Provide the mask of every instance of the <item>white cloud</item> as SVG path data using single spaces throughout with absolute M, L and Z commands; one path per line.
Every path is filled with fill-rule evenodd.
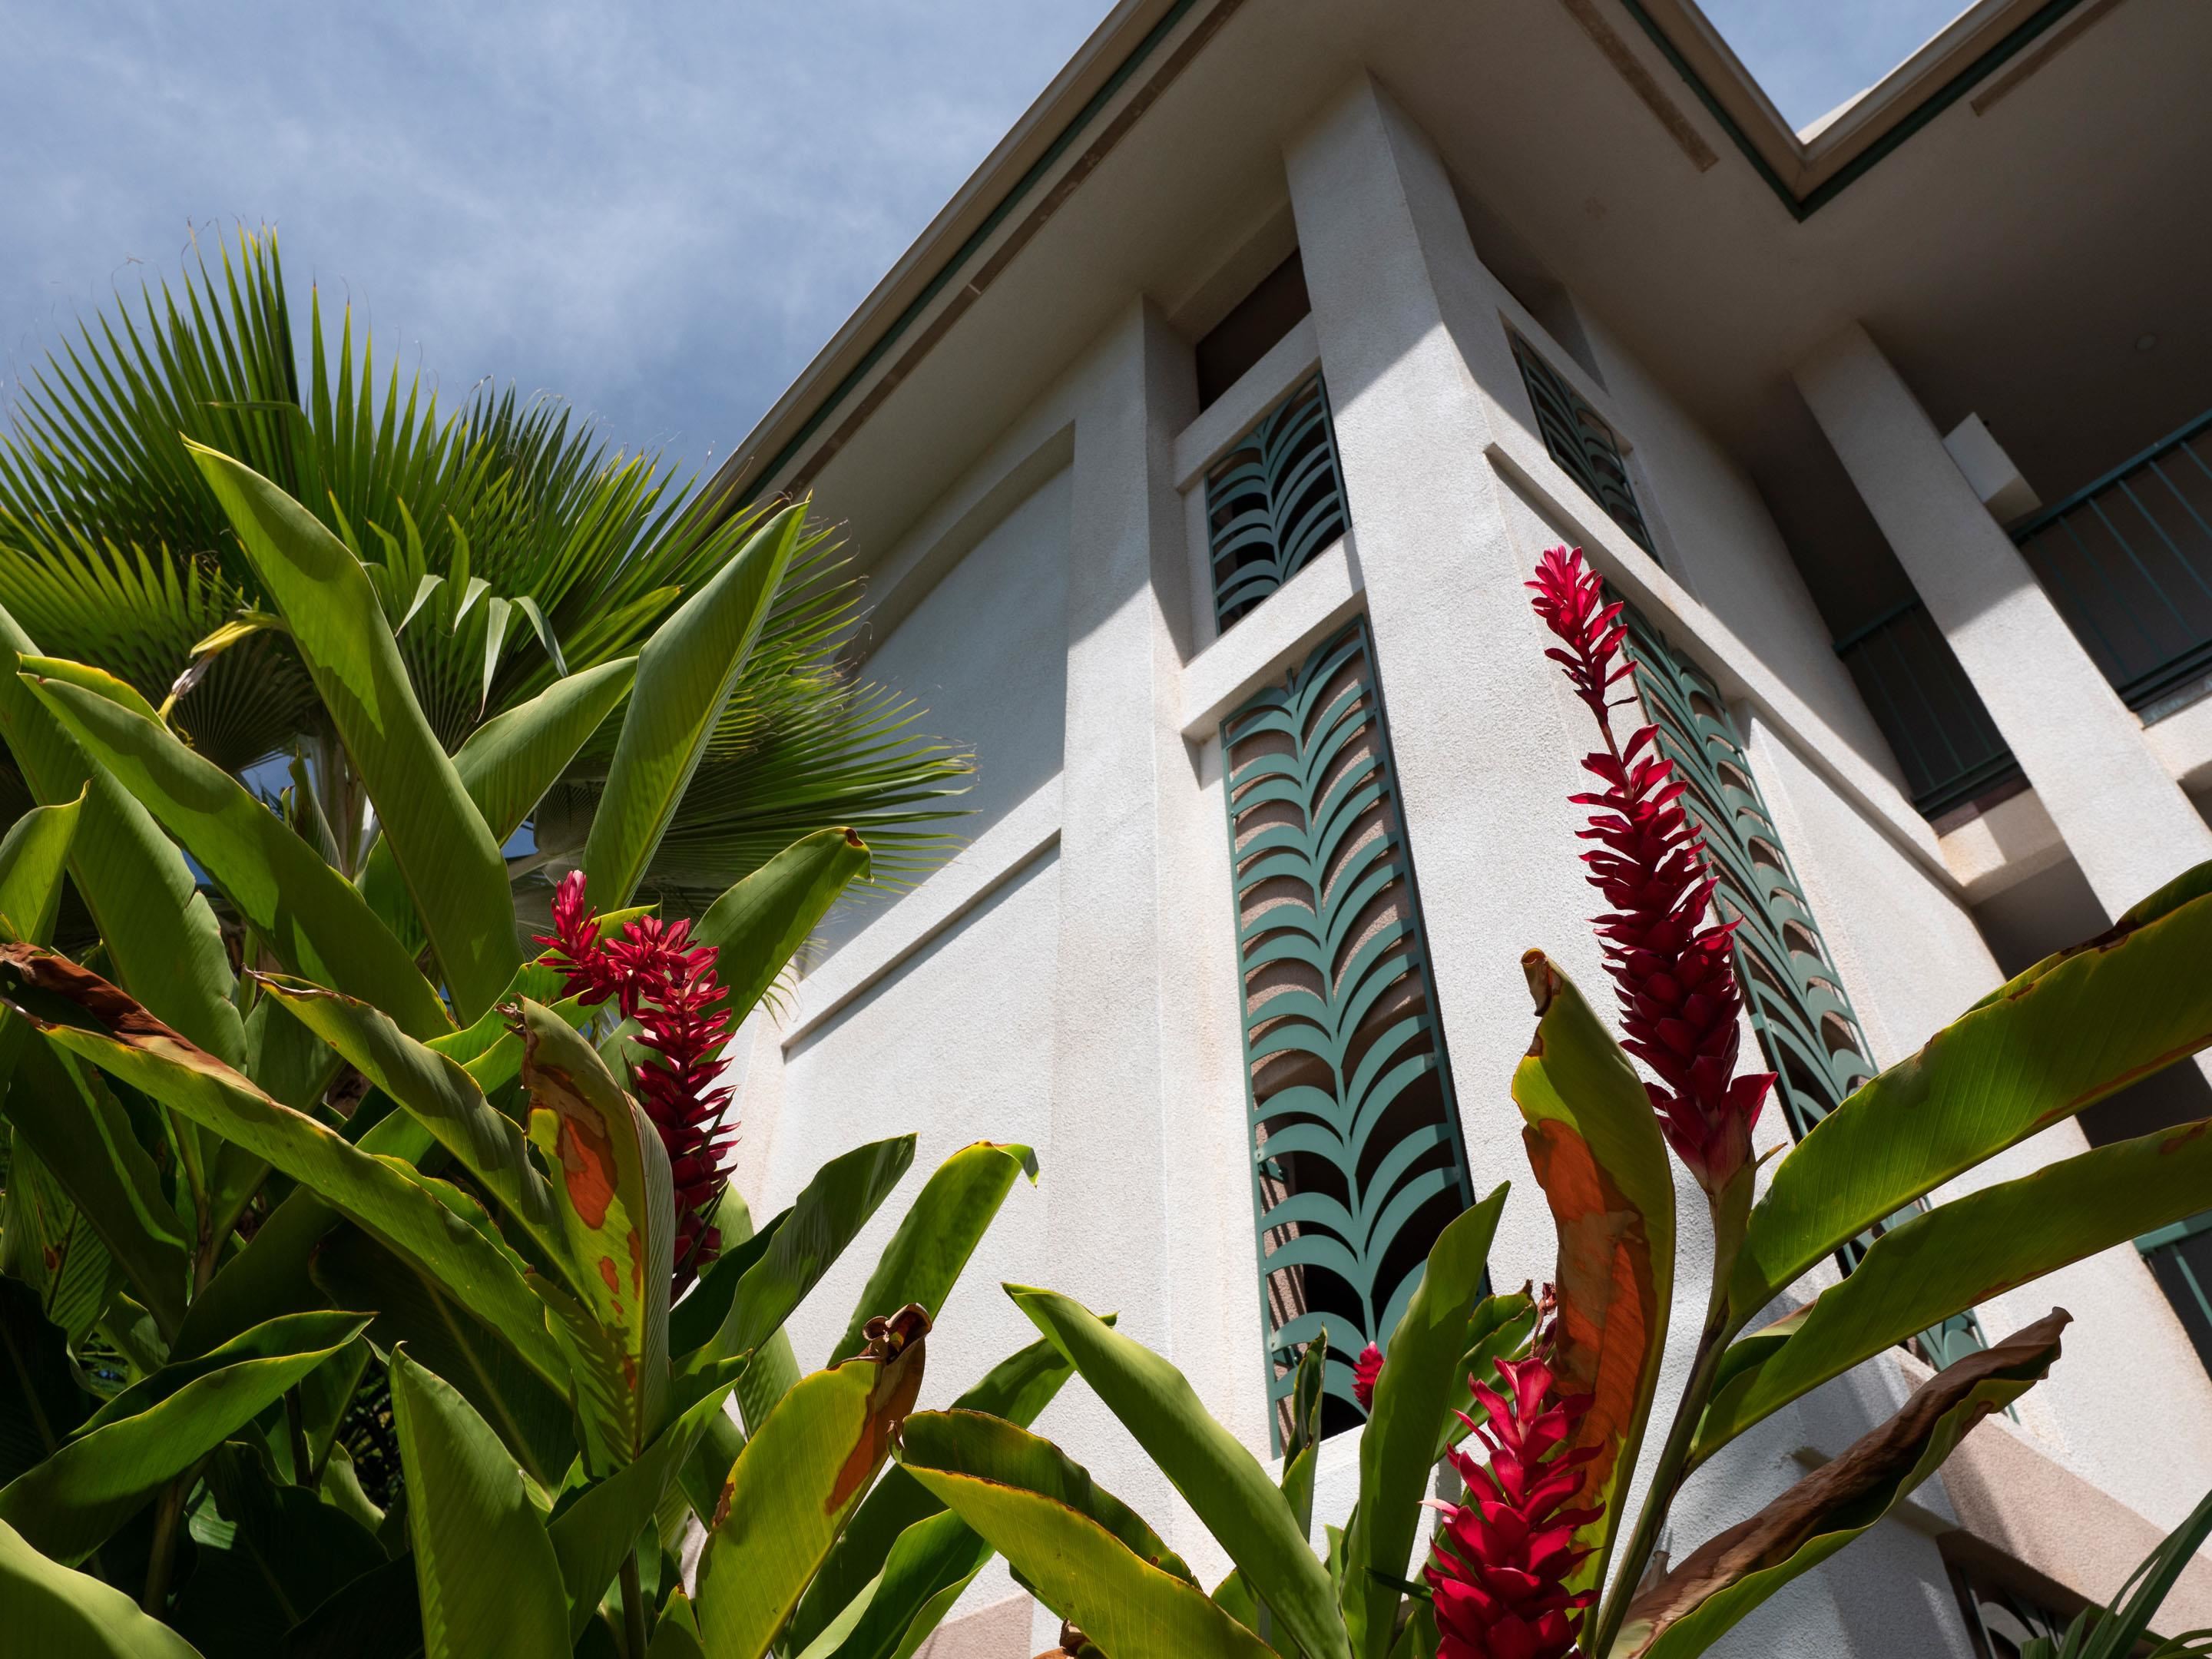
M 295 284 L 312 276 L 455 394 L 483 374 L 564 394 L 624 446 L 666 445 L 696 465 L 720 459 L 857 303 L 1103 15 L 1105 0 L 682 1 L 627 8 L 586 0 L 404 1 L 349 8 L 289 0 L 0 0 L 9 94 L 0 125 L 0 189 L 11 232 L 0 245 L 0 352 L 12 377 L 33 365 L 116 287 L 175 272 L 189 222 L 223 232 L 236 219 L 277 225 Z

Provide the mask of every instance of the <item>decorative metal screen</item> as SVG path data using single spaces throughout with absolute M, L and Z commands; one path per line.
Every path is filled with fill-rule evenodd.
M 1273 592 L 1346 531 L 1346 512 L 1325 387 L 1316 374 L 1258 425 L 1206 475 L 1206 504 L 1217 624 L 1224 631 Z
M 1648 553 L 1657 554 L 1637 500 L 1615 434 L 1607 422 L 1521 337 L 1510 334 L 1512 348 L 1534 409 L 1540 434 L 1551 455 L 1594 501 Z
M 1280 1444 L 1297 1358 L 1316 1333 L 1328 1334 L 1324 1433 L 1358 1424 L 1351 1364 L 1366 1342 L 1382 1340 L 1401 1315 L 1438 1232 L 1471 1201 L 1369 635 L 1361 619 L 1322 646 L 1279 686 L 1255 697 L 1224 723 L 1224 744 L 1267 1382 Z
M 1716 896 L 1723 916 L 1739 924 L 1733 937 L 1738 975 L 1767 1065 L 1780 1075 L 1777 1092 L 1793 1137 L 1800 1139 L 1876 1071 L 1857 1020 L 1752 773 L 1723 696 L 1703 672 L 1632 610 L 1624 613 L 1638 690 L 1664 751 L 1688 786 L 1681 804 L 1705 840 L 1707 857 L 1719 881 Z M 1923 1357 L 1938 1368 L 1985 1346 L 1976 1316 L 1969 1311 L 1915 1339 Z M 1884 1227 L 1878 1225 L 1838 1253 L 1839 1266 L 1848 1273 Z M 1917 1202 L 1886 1223 L 1894 1225 L 1925 1208 Z

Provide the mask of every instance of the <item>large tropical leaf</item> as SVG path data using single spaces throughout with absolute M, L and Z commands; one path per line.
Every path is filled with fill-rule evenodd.
M 219 451 L 193 445 L 191 452 L 289 629 L 368 796 L 444 975 L 458 1017 L 471 1021 L 489 1006 L 520 965 L 511 890 L 501 849 L 422 712 L 369 578 L 352 552 L 277 485 Z
M 1964 1357 L 1921 1386 L 1890 1421 L 1869 1433 L 1841 1455 L 1802 1480 L 1765 1509 L 1693 1551 L 1659 1582 L 1633 1599 L 1607 1659 L 1688 1659 L 1705 1651 L 1766 1598 L 1858 1537 L 1934 1473 L 1960 1440 L 1981 1418 L 2004 1407 L 2044 1375 L 2060 1353 L 2060 1333 L 2069 1316 L 2057 1311 L 1984 1352 Z
M 44 1659 L 201 1659 L 197 1650 L 173 1631 L 141 1611 L 128 1595 L 97 1579 L 60 1565 L 33 1547 L 12 1527 L 0 1520 L 0 1607 L 5 1607 L 9 1642 Z
M 789 1627 L 789 1641 L 793 1647 L 806 1648 L 890 1566 L 890 1557 L 900 1540 L 920 1523 L 942 1515 L 943 1504 L 901 1466 L 887 1469 L 857 1510 L 812 1581 Z M 1030 1424 L 1073 1374 L 1073 1368 L 1053 1344 L 1040 1340 L 1006 1358 L 954 1401 L 951 1410 L 982 1413 L 1024 1428 Z M 939 1534 L 931 1547 L 933 1558 L 941 1564 L 957 1559 L 951 1544 Z M 882 1628 L 885 1619 L 880 1613 L 871 1623 Z
M 560 1659 L 570 1652 L 568 1609 L 555 1551 L 530 1486 L 489 1428 L 448 1384 L 412 1361 L 402 1350 L 392 1366 L 393 1414 L 408 1495 L 407 1516 L 422 1612 L 425 1659 L 478 1659 L 495 1655 L 520 1659 Z
M 1755 1209 L 1729 1289 L 1730 1310 L 1739 1328 L 1832 1250 L 1998 1152 L 2212 1042 L 2212 978 L 2202 968 L 2212 956 L 2212 895 L 2203 870 L 2181 878 L 2096 941 L 2041 964 L 1936 1034 L 1918 1053 L 1863 1085 L 1782 1159 Z
M 1315 1556 L 1282 1493 L 1249 1451 L 1208 1413 L 1182 1373 L 1161 1356 L 1116 1332 L 1073 1300 L 1048 1291 L 1009 1285 L 1008 1292 L 1042 1334 L 1061 1351 L 1184 1498 L 1291 1638 L 1313 1659 L 1350 1659 L 1352 1651 L 1327 1573 Z M 1006 1553 L 1002 1539 L 963 1510 L 971 1524 Z
M 895 1318 L 883 1350 L 804 1378 L 780 1400 L 731 1468 L 699 1569 L 697 1613 L 703 1646 L 716 1659 L 763 1659 L 887 1455 L 894 1427 L 908 1415 L 922 1380 L 927 1321 L 916 1310 Z
M 1272 1650 L 1192 1583 L 1188 1568 L 1126 1507 L 1092 1485 L 1088 1475 L 1048 1442 L 989 1418 L 963 1413 L 925 1413 L 908 1417 L 901 1434 L 900 1464 L 1012 1564 L 1047 1605 L 1073 1622 L 1113 1659 L 1268 1659 Z M 1346 1651 L 1339 1626 L 1334 1651 Z
M 667 1155 L 651 1121 L 617 1083 L 589 1042 L 544 1006 L 525 999 L 523 1079 L 530 1098 L 528 1134 L 556 1176 L 551 1184 L 578 1300 L 533 1276 L 532 1286 L 545 1299 L 578 1373 L 579 1409 L 596 1470 L 631 1462 L 659 1432 L 668 1410 L 669 1346 L 668 1304 L 675 1227 Z
M 343 876 L 232 777 L 179 741 L 129 684 L 95 669 L 50 659 L 26 657 L 22 678 L 49 712 L 187 850 L 288 969 L 381 1007 L 412 1036 L 423 1039 L 452 1029 L 446 1011 L 412 957 Z
M 218 924 L 181 855 L 146 811 L 113 778 L 92 763 L 15 675 L 0 672 L 0 731 L 33 800 L 50 807 L 84 799 L 70 847 L 69 868 L 120 979 L 149 1010 L 220 1059 L 236 1064 L 243 1056 L 243 1026 L 231 999 L 233 975 Z M 10 616 L 0 611 L 0 662 L 43 654 Z
M 1790 1321 L 1790 1333 L 1778 1348 L 1730 1375 L 1706 1409 L 1692 1450 L 1698 1462 L 1777 1409 L 1878 1352 L 2003 1291 L 2200 1212 L 2212 1192 L 2212 1119 L 2098 1148 L 2045 1166 L 2029 1176 L 1968 1194 L 1884 1231 L 1846 1278 Z
M 932 1175 L 879 1257 L 845 1331 L 829 1358 L 832 1365 L 866 1349 L 867 1322 L 911 1304 L 920 1304 L 934 1320 L 963 1267 L 1018 1176 L 1025 1173 L 1034 1185 L 1038 1164 L 1030 1147 L 980 1141 L 956 1153 Z
M 191 1467 L 357 1334 L 368 1322 L 363 1315 L 299 1315 L 258 1328 L 178 1376 L 156 1374 L 94 1415 L 65 1445 L 0 1490 L 0 1517 L 42 1552 L 70 1565 L 83 1559 L 159 1487 Z
M 65 959 L 24 945 L 0 948 L 0 990 L 56 1043 L 92 1061 L 191 1121 L 262 1158 L 344 1215 L 428 1268 L 454 1296 L 486 1319 L 525 1360 L 557 1387 L 566 1387 L 568 1372 L 514 1256 L 468 1217 L 469 1200 L 457 1192 L 437 1194 L 400 1160 L 374 1157 L 312 1118 L 268 1097 L 241 1075 L 179 1037 L 110 984 Z
M 635 688 L 584 851 L 583 866 L 595 896 L 611 905 L 629 902 L 701 761 L 787 570 L 803 530 L 805 509 L 794 504 L 770 517 L 737 554 L 654 633 L 640 653 Z
M 1346 1532 L 1348 1568 L 1343 1601 L 1346 1626 L 1356 1654 L 1383 1659 L 1395 1638 L 1401 1595 L 1395 1583 L 1410 1558 L 1435 1462 L 1438 1428 L 1449 1405 L 1467 1387 L 1462 1370 L 1469 1318 L 1483 1290 L 1488 1251 L 1509 1188 L 1503 1185 L 1445 1227 L 1430 1252 L 1422 1281 L 1389 1339 L 1368 1424 L 1360 1439 L 1359 1502 Z
M 0 1277 L 0 1488 L 52 1455 L 90 1413 L 95 1401 L 81 1386 L 69 1351 L 67 1333 L 46 1317 L 34 1288 L 12 1278 Z
M 1663 1357 L 1673 1285 L 1675 1200 L 1671 1169 L 1647 1092 L 1628 1060 L 1571 983 L 1539 951 L 1522 958 L 1539 1018 L 1534 1041 L 1515 1073 L 1512 1092 L 1525 1121 L 1523 1138 L 1534 1171 L 1552 1209 L 1558 1235 L 1559 1332 L 1553 1362 L 1564 1391 L 1594 1396 L 1571 1449 L 1595 1449 L 1586 1469 L 1584 1494 L 1604 1514 L 1577 1536 L 1595 1552 L 1576 1576 L 1577 1583 L 1601 1583 L 1626 1505 L 1619 1500 L 1636 1466 Z
M 718 947 L 717 975 L 730 992 L 730 1006 L 741 1018 L 766 994 L 848 884 L 867 875 L 870 851 L 857 833 L 847 829 L 823 830 L 801 838 L 722 894 L 699 920 L 694 933 L 699 942 Z

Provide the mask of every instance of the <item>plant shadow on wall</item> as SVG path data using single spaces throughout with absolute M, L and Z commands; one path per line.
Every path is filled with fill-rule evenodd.
M 1015 1425 L 963 1410 L 909 1415 L 897 1435 L 896 1464 L 992 1545 L 1063 1622 L 1062 1652 L 1124 1659 L 1302 1654 L 1307 1659 L 1681 1659 L 1706 1650 L 1770 1595 L 1866 1532 L 1929 1477 L 1978 1420 L 2016 1400 L 2060 1358 L 2063 1310 L 1950 1364 L 1918 1388 L 1895 1414 L 1755 1515 L 1667 1564 L 1654 1553 L 1677 1493 L 1741 1434 L 1820 1386 L 1995 1295 L 2200 1209 L 2212 1184 L 2212 1121 L 2098 1148 L 1926 1209 L 1920 1200 L 2041 1128 L 2212 1042 L 2212 866 L 2195 868 L 2135 907 L 2104 935 L 2035 964 L 1958 1018 L 1915 1055 L 1866 1082 L 1759 1176 L 1751 1133 L 1774 1079 L 1736 1070 L 1741 996 L 1703 848 L 1679 804 L 1685 787 L 1647 725 L 1620 735 L 1615 710 L 1637 705 L 1620 612 L 1577 552 L 1547 553 L 1531 586 L 1557 659 L 1598 726 L 1602 747 L 1589 756 L 1589 875 L 1610 907 L 1596 923 L 1620 1002 L 1626 1048 L 1541 951 L 1524 957 L 1536 1030 L 1512 1082 L 1530 1164 L 1558 1227 L 1555 1282 L 1538 1293 L 1484 1294 L 1486 1255 L 1508 1191 L 1503 1185 L 1445 1227 L 1389 1342 L 1360 1354 L 1358 1504 L 1318 1555 L 1310 1544 L 1328 1337 L 1314 1340 L 1299 1359 L 1279 1480 L 1209 1415 L 1176 1368 L 1061 1295 L 1016 1285 L 1009 1293 L 1150 1455 L 1235 1565 L 1210 1591 L 1153 1531 L 1049 1443 Z M 1632 1484 L 1656 1411 L 1674 1286 L 1678 1194 L 1669 1148 L 1710 1212 L 1716 1257 L 1689 1375 L 1664 1411 L 1649 1481 Z M 2063 1638 L 2070 1659 L 2129 1654 L 2212 1522 L 2210 1498 L 2139 1573 L 2128 1597 Z M 1825 1258 L 1872 1235 L 1845 1279 L 1793 1307 L 1787 1294 Z M 1439 1462 L 1464 1489 L 1423 1538 L 1420 1516 Z M 2169 1658 L 2212 1644 L 2203 1632 L 2160 1649 Z

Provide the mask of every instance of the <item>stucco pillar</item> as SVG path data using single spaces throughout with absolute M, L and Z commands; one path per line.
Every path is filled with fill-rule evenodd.
M 1137 304 L 1079 373 L 1067 591 L 1066 696 L 1051 1166 L 1044 1173 L 1051 1249 L 1045 1281 L 1099 1311 L 1119 1310 L 1121 1330 L 1184 1364 L 1200 1384 L 1212 1350 L 1252 1340 L 1249 1322 L 1209 1332 L 1205 1344 L 1177 1344 L 1177 1261 L 1219 1218 L 1182 1196 L 1188 1168 L 1212 1157 L 1198 1143 L 1239 1144 L 1241 1113 L 1224 1123 L 1200 1124 L 1183 1057 L 1194 1008 L 1192 940 L 1207 924 L 1226 929 L 1226 898 L 1202 915 L 1182 915 L 1199 787 L 1180 728 L 1181 634 L 1187 580 L 1181 501 L 1173 481 L 1172 440 L 1196 411 L 1189 352 L 1148 303 Z M 1176 1496 L 1088 1390 L 1071 1388 L 1054 1407 L 1050 1432 L 1099 1479 L 1188 1551 Z M 1058 1632 L 1039 1622 L 1039 1646 Z
M 2114 916 L 2181 871 L 2212 857 L 2212 832 L 2150 749 L 2139 719 L 2124 705 L 1946 450 L 1935 424 L 1863 326 L 1855 322 L 1804 361 L 1794 376 L 1813 412 L 2109 916 Z
M 1526 588 L 1544 532 L 1516 534 L 1502 483 L 1486 457 L 1494 413 L 1475 374 L 1511 362 L 1496 308 L 1483 302 L 1494 281 L 1479 263 L 1438 157 L 1381 89 L 1363 76 L 1331 103 L 1286 153 L 1290 187 L 1344 477 L 1352 554 L 1362 579 L 1460 1114 L 1477 1193 L 1508 1178 L 1516 1185 L 1492 1255 L 1500 1282 L 1549 1275 L 1555 1249 L 1551 1221 L 1528 1176 L 1509 1081 L 1530 1036 L 1533 1016 L 1518 958 L 1530 946 L 1553 956 L 1601 1007 L 1611 1002 L 1586 922 L 1595 900 L 1582 880 L 1577 813 L 1565 799 L 1586 783 L 1577 765 L 1595 738 L 1544 649 L 1550 641 L 1531 613 Z

